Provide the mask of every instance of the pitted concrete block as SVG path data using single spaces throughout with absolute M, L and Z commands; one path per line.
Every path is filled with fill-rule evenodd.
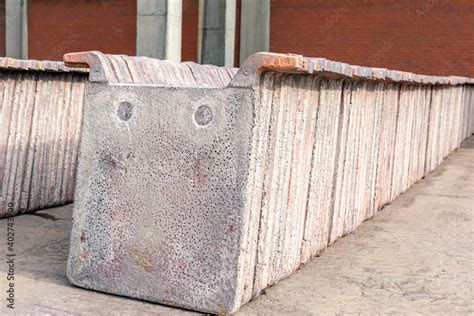
M 79 172 L 83 181 L 79 181 L 76 197 L 71 251 L 68 273 L 73 283 L 85 287 L 205 311 L 228 311 L 234 302 L 237 285 L 237 266 L 241 244 L 246 182 L 248 153 L 252 116 L 250 96 L 240 89 L 158 89 L 144 86 L 122 87 L 98 85 L 90 87 L 87 95 L 88 105 L 84 116 L 85 128 L 82 139 Z
M 358 67 L 294 55 L 258 54 L 251 56 L 239 70 L 189 64 L 181 64 L 130 57 L 106 56 L 96 52 L 65 56 L 71 65 L 89 64 L 92 69 L 99 69 L 100 76 L 91 75 L 87 91 L 80 151 L 68 274 L 71 283 L 83 287 L 211 313 L 232 313 L 269 286 L 286 277 L 342 236 L 349 233 L 431 170 L 469 134 L 473 88 L 460 79 L 457 85 L 429 85 L 423 76 L 405 76 L 403 81 L 394 80 L 397 74 L 387 70 Z M 156 84 L 144 84 L 153 76 Z

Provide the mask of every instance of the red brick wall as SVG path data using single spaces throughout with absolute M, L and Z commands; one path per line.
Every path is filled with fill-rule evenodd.
M 62 55 L 67 52 L 97 50 L 107 53 L 136 55 L 136 0 L 99 0 L 95 1 L 87 0 L 29 0 L 28 5 L 28 57 L 34 59 L 62 60 Z
M 239 68 L 240 64 L 240 36 L 241 16 L 241 0 L 237 0 L 236 3 L 236 13 L 235 34 L 235 44 L 234 49 L 235 47 L 234 54 L 234 66 Z
M 198 26 L 199 14 L 199 1 L 195 0 L 183 0 L 182 7 L 182 61 L 192 61 L 196 62 L 198 58 L 198 32 L 199 24 Z
M 270 43 L 271 51 L 285 53 L 294 53 L 317 57 L 324 57 L 338 61 L 367 66 L 382 67 L 413 72 L 421 74 L 474 76 L 474 0 L 303 0 L 271 0 L 271 30 Z

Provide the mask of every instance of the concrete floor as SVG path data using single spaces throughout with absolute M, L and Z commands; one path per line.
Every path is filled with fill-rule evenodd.
M 266 294 L 244 306 L 238 314 L 335 314 L 363 313 L 430 314 L 474 314 L 474 138 L 470 138 L 459 150 L 449 156 L 438 169 L 386 207 L 373 219 L 365 223 L 354 233 L 343 238 L 330 247 L 319 257 L 300 269 L 290 277 L 267 290 Z M 7 271 L 7 221 L 0 220 L 2 244 L 0 251 L 4 263 L 0 267 L 2 274 L 0 284 L 0 313 L 18 313 L 63 315 L 78 314 L 183 314 L 191 312 L 77 288 L 68 284 L 65 275 L 65 269 L 72 209 L 70 205 L 15 218 L 15 310 L 6 309 Z

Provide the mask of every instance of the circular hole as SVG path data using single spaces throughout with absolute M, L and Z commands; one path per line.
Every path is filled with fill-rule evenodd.
M 209 122 L 213 119 L 213 115 L 212 111 L 210 107 L 206 105 L 200 105 L 196 110 L 194 116 L 194 118 L 197 124 L 202 126 L 205 125 L 209 124 Z
M 128 121 L 131 118 L 133 109 L 134 106 L 131 103 L 127 102 L 122 102 L 119 106 L 117 110 L 117 115 L 120 119 L 124 121 Z

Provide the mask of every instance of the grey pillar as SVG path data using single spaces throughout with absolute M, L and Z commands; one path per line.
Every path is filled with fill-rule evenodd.
M 182 0 L 137 0 L 137 56 L 146 56 L 161 59 L 167 59 L 177 61 L 181 61 L 181 38 L 182 6 Z
M 5 34 L 6 56 L 14 58 L 26 59 L 27 57 L 27 18 L 27 0 L 6 0 L 5 5 Z
M 202 0 L 200 7 L 200 42 L 200 62 L 204 64 L 212 64 L 220 66 L 225 66 L 232 67 L 234 59 L 235 26 L 236 6 L 236 0 Z
M 249 56 L 257 52 L 268 51 L 270 42 L 270 0 L 241 0 L 241 19 L 240 42 L 240 64 Z

